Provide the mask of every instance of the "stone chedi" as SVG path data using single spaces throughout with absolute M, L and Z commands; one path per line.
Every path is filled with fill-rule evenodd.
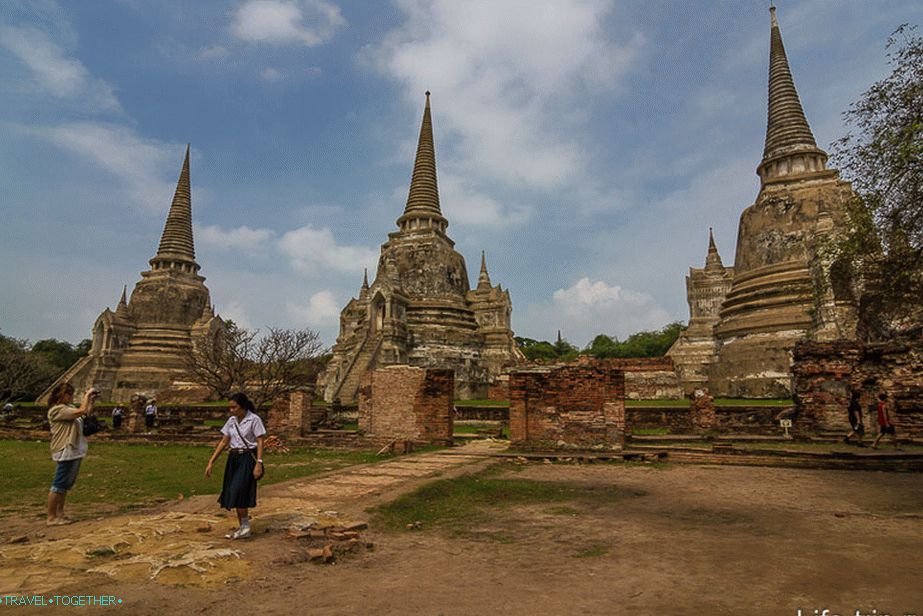
M 102 401 L 127 401 L 133 393 L 141 391 L 149 395 L 181 395 L 183 390 L 193 397 L 203 396 L 204 390 L 182 380 L 185 370 L 184 354 L 197 336 L 214 335 L 222 326 L 221 320 L 215 315 L 203 277 L 198 274 L 200 267 L 195 258 L 193 238 L 189 164 L 189 149 L 187 145 L 184 161 L 157 253 L 150 261 L 150 270 L 143 272 L 128 300 L 125 288 L 115 311 L 106 308 L 94 323 L 91 351 L 61 376 L 58 381 L 70 381 L 78 391 L 93 386 L 99 388 Z M 47 398 L 51 388 L 39 399 Z
M 489 384 L 507 367 L 524 359 L 515 343 L 510 325 L 511 303 L 509 292 L 491 283 L 483 254 L 477 288 L 470 290 L 465 260 L 446 233 L 448 222 L 441 212 L 437 182 L 430 103 L 428 91 L 406 208 L 397 221 L 398 231 L 390 233 L 382 247 L 374 282 L 370 285 L 366 274 L 357 298 L 352 299 L 341 312 L 339 334 L 324 378 L 325 400 L 347 403 L 355 400 L 362 375 L 370 369 L 400 364 L 454 370 L 456 395 L 460 398 L 485 398 Z
M 732 284 L 723 304 L 714 329 L 717 349 L 715 359 L 708 367 L 709 385 L 715 396 L 767 398 L 791 396 L 791 351 L 798 339 L 827 339 L 853 336 L 855 331 L 854 311 L 850 297 L 836 297 L 829 278 L 830 264 L 825 262 L 820 248 L 824 240 L 837 233 L 844 223 L 844 206 L 853 195 L 849 184 L 839 179 L 837 170 L 826 168 L 827 154 L 817 146 L 793 82 L 774 7 L 770 8 L 771 22 L 767 131 L 763 158 L 756 171 L 762 184 L 755 203 L 744 210 L 740 219 Z
M 708 367 L 714 358 L 717 346 L 714 329 L 719 321 L 720 310 L 731 287 L 734 273 L 734 267 L 725 267 L 718 252 L 711 229 L 709 229 L 709 242 L 704 268 L 690 268 L 686 281 L 687 297 L 690 313 L 689 325 L 681 334 L 667 353 L 673 360 L 676 373 L 683 386 L 685 395 L 690 395 L 695 389 L 708 386 Z

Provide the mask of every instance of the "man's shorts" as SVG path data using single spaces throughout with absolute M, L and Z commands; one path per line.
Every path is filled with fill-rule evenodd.
M 66 493 L 72 488 L 76 481 L 82 458 L 75 459 L 58 462 L 53 481 L 50 491 L 56 493 Z

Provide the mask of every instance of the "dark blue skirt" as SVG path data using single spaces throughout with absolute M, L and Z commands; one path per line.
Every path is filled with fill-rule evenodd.
M 228 456 L 223 479 L 223 488 L 218 500 L 219 504 L 224 508 L 229 510 L 233 508 L 251 508 L 256 506 L 257 480 L 252 476 L 256 463 L 250 452 L 238 453 L 231 451 Z

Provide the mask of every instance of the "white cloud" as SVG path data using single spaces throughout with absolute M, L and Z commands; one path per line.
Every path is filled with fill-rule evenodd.
M 195 57 L 199 60 L 205 61 L 218 60 L 222 60 L 230 55 L 230 50 L 222 45 L 210 45 L 212 46 L 207 46 L 200 49 L 195 53 Z
M 254 325 L 248 309 L 243 301 L 234 299 L 223 306 L 216 306 L 216 310 L 222 319 L 231 320 L 240 327 L 247 329 L 255 329 Z
M 342 246 L 338 244 L 329 228 L 316 229 L 311 224 L 285 233 L 278 243 L 280 248 L 289 258 L 293 268 L 304 273 L 313 274 L 320 273 L 327 268 L 342 272 L 360 272 L 365 268 L 372 268 L 377 261 L 377 252 L 362 246 Z
M 240 252 L 250 255 L 257 255 L 265 253 L 270 241 L 275 235 L 274 231 L 264 228 L 252 229 L 246 225 L 233 229 L 224 229 L 213 225 L 195 229 L 196 239 L 204 245 L 218 249 Z
M 601 332 L 623 338 L 637 331 L 655 329 L 661 327 L 670 321 L 670 315 L 648 294 L 616 286 L 610 286 L 604 281 L 592 281 L 588 278 L 583 278 L 569 288 L 555 291 L 550 301 L 529 305 L 525 312 L 525 330 L 540 338 L 548 338 L 559 329 L 571 342 L 582 346 Z
M 36 82 L 42 90 L 58 98 L 76 100 L 90 110 L 114 111 L 122 109 L 113 92 L 112 86 L 102 79 L 94 78 L 80 61 L 67 55 L 65 51 L 43 31 L 32 27 L 22 27 L 0 26 L 0 45 L 12 53 L 31 70 Z
M 330 39 L 336 31 L 346 23 L 337 6 L 322 0 L 248 0 L 237 9 L 231 29 L 236 36 L 244 41 L 274 44 L 299 43 L 309 47 L 320 45 Z
M 182 163 L 183 145 L 171 144 L 140 136 L 131 128 L 111 124 L 88 122 L 79 122 L 52 127 L 37 127 L 28 130 L 64 149 L 70 151 L 110 173 L 126 192 L 126 198 L 131 205 L 139 205 L 149 210 L 158 212 L 166 210 L 169 206 Z
M 470 181 L 546 191 L 565 189 L 587 183 L 588 163 L 578 132 L 585 127 L 588 97 L 613 88 L 643 43 L 640 35 L 619 43 L 611 41 L 603 22 L 613 3 L 605 0 L 527 0 L 498 2 L 439 0 L 428 2 L 407 0 L 399 4 L 408 19 L 367 55 L 372 63 L 405 86 L 410 101 L 419 109 L 423 90 L 433 90 L 434 123 L 443 147 L 439 153 L 440 158 Z
M 464 179 L 453 174 L 441 173 L 438 178 L 442 209 L 445 215 L 452 224 L 479 226 L 496 226 L 511 223 L 521 223 L 528 219 L 529 211 L 525 209 L 514 210 L 502 204 L 488 194 L 470 186 Z M 404 186 L 401 190 L 405 193 L 407 189 Z
M 266 67 L 261 71 L 260 76 L 265 80 L 271 82 L 281 81 L 284 77 L 284 73 L 281 71 L 272 67 Z
M 324 290 L 313 294 L 307 304 L 286 303 L 286 308 L 291 317 L 301 323 L 311 327 L 317 327 L 336 323 L 340 312 L 340 307 L 336 297 L 332 291 Z

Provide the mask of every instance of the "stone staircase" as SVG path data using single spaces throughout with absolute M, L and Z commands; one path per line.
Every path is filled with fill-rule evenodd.
M 382 344 L 383 338 L 381 333 L 367 336 L 363 342 L 360 351 L 355 354 L 354 358 L 335 391 L 334 399 L 338 399 L 343 403 L 350 403 L 356 400 L 360 379 L 367 370 L 374 367 L 375 361 Z

